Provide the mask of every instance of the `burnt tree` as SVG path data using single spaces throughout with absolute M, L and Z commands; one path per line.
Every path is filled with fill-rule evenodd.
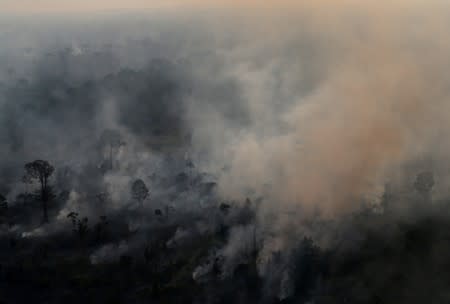
M 47 161 L 43 160 L 35 160 L 35 161 L 25 164 L 25 172 L 24 181 L 30 183 L 34 181 L 38 181 L 40 185 L 40 198 L 42 203 L 43 217 L 43 222 L 47 224 L 49 220 L 48 215 L 48 202 L 51 197 L 51 190 L 48 182 L 50 177 L 54 171 L 54 167 L 50 165 Z
M 131 194 L 133 198 L 134 199 L 139 203 L 140 207 L 143 207 L 143 203 L 146 198 L 148 197 L 149 193 L 149 191 L 147 187 L 142 179 L 137 179 L 132 183 L 131 190 Z

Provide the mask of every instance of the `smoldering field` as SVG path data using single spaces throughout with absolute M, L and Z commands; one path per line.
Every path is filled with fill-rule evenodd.
M 194 10 L 169 10 L 162 12 L 93 14 L 82 16 L 7 16 L 0 21 L 0 140 L 0 191 L 8 203 L 2 214 L 2 242 L 4 246 L 0 271 L 6 303 L 28 302 L 27 296 L 16 292 L 24 288 L 40 302 L 85 301 L 136 303 L 150 302 L 223 303 L 291 302 L 296 303 L 417 303 L 429 300 L 429 290 L 435 303 L 447 303 L 449 203 L 449 79 L 448 4 L 441 2 L 384 2 L 328 1 L 285 3 L 274 5 L 196 5 Z M 46 160 L 56 168 L 50 179 L 53 195 L 49 205 L 50 222 L 42 225 L 38 184 L 23 183 L 24 164 L 37 159 Z M 140 205 L 129 189 L 140 178 L 151 192 Z M 105 133 L 120 136 L 120 144 L 105 144 Z M 72 211 L 78 213 L 74 223 L 68 216 Z

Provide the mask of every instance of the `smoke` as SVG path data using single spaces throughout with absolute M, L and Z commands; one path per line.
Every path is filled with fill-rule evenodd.
M 68 164 L 76 174 L 67 204 L 60 216 L 102 191 L 110 195 L 108 209 L 119 210 L 130 203 L 129 186 L 134 179 L 141 178 L 150 186 L 155 207 L 176 190 L 151 179 L 154 172 L 163 178 L 181 172 L 182 155 L 188 154 L 198 170 L 213 175 L 221 198 L 242 201 L 247 197 L 264 199 L 258 209 L 258 236 L 265 240 L 262 256 L 287 246 L 289 240 L 305 233 L 320 235 L 319 230 L 298 222 L 312 215 L 335 217 L 360 209 L 362 201 L 371 200 L 378 204 L 386 182 L 399 177 L 406 164 L 430 163 L 439 176 L 436 196 L 446 194 L 449 147 L 445 140 L 450 133 L 448 91 L 448 4 L 436 1 L 322 1 L 291 1 L 239 4 L 233 1 L 209 3 L 194 0 L 189 11 L 164 11 L 168 15 L 144 14 L 129 15 L 73 17 L 62 23 L 63 15 L 40 24 L 42 17 L 31 16 L 19 31 L 14 29 L 15 19 L 0 33 L 7 48 L 0 50 L 0 64 L 6 67 L 1 74 L 1 138 L 5 148 L 0 151 L 4 183 L 11 198 L 22 190 L 18 172 L 24 162 L 38 158 L 49 159 L 58 169 Z M 114 153 L 113 170 L 104 174 L 95 173 L 109 155 L 97 145 L 105 129 L 118 130 L 126 144 Z M 232 230 L 229 246 L 223 249 L 230 262 L 245 249 L 236 245 L 252 236 L 246 226 Z M 202 204 L 200 195 L 186 193 L 170 200 L 186 209 L 196 209 Z M 91 216 L 103 212 L 86 207 L 83 212 Z M 156 147 L 161 140 L 167 143 L 163 149 Z M 187 236 L 179 230 L 176 240 Z M 164 159 L 167 154 L 176 155 L 175 159 Z M 87 21 L 90 31 L 80 25 Z
M 257 193 L 268 193 L 270 204 L 280 206 L 293 204 L 309 212 L 318 210 L 325 215 L 334 215 L 351 211 L 359 207 L 362 199 L 378 195 L 381 187 L 403 163 L 436 157 L 436 143 L 441 142 L 439 149 L 443 149 L 441 135 L 450 129 L 444 114 L 448 112 L 447 52 L 449 47 L 445 40 L 446 15 L 440 11 L 441 6 L 437 3 L 426 5 L 407 2 L 355 4 L 352 0 L 339 5 L 333 1 L 320 1 L 310 5 L 303 3 L 295 7 L 294 13 L 283 10 L 265 14 L 264 22 L 255 20 L 259 10 L 242 22 L 246 27 L 241 34 L 242 43 L 224 52 L 224 68 L 215 73 L 216 77 L 228 77 L 238 80 L 240 104 L 233 108 L 245 113 L 245 119 L 238 127 L 222 104 L 208 102 L 199 110 L 200 96 L 193 95 L 189 114 L 193 128 L 194 148 L 209 149 L 213 157 L 208 165 L 218 172 L 222 166 L 230 166 L 226 172 L 221 172 L 219 186 L 223 195 L 242 198 L 246 189 L 252 189 Z
M 91 264 L 113 263 L 129 256 L 139 260 L 161 255 L 162 259 L 189 260 L 184 273 L 201 285 L 215 276 L 225 285 L 238 277 L 244 263 L 264 280 L 266 297 L 286 299 L 299 292 L 298 283 L 313 288 L 320 270 L 299 271 L 304 265 L 335 258 L 337 264 L 369 237 L 382 235 L 386 243 L 403 242 L 401 220 L 419 219 L 418 213 L 441 219 L 439 199 L 448 199 L 450 159 L 449 82 L 448 4 L 440 1 L 376 1 L 336 0 L 267 2 L 193 1 L 174 1 L 167 10 L 68 16 L 55 7 L 52 15 L 9 16 L 0 23 L 0 73 L 0 194 L 6 196 L 14 215 L 7 232 L 30 240 L 50 236 L 73 239 L 88 245 Z M 21 183 L 24 163 L 36 159 L 47 159 L 56 169 L 50 180 L 56 195 L 50 206 L 51 223 L 37 228 L 39 205 L 32 194 L 36 187 Z M 431 193 L 419 193 L 413 189 L 417 172 L 432 171 L 436 182 Z M 140 178 L 149 189 L 149 196 L 139 203 L 130 192 L 131 184 Z M 66 216 L 75 211 L 80 219 L 88 218 L 86 235 Z M 90 11 L 106 8 L 100 2 L 84 8 L 83 1 L 65 10 Z M 387 198 L 401 205 L 384 209 Z M 372 206 L 370 219 L 360 210 Z M 112 1 L 113 7 L 120 8 L 123 1 Z M 117 138 L 108 146 L 107 135 Z

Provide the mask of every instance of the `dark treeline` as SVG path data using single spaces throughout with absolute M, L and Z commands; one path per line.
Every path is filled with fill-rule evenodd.
M 345 224 L 311 220 L 311 225 L 338 227 L 341 234 L 332 246 L 321 247 L 309 235 L 293 240 L 289 250 L 272 252 L 268 259 L 263 260 L 262 251 L 263 233 L 256 217 L 258 206 L 263 198 L 248 199 L 244 202 L 223 202 L 215 193 L 215 182 L 206 182 L 190 160 L 186 163 L 183 171 L 175 174 L 160 187 L 172 188 L 164 195 L 154 195 L 152 189 L 141 179 L 136 179 L 128 186 L 130 200 L 118 209 L 111 209 L 111 194 L 99 193 L 91 197 L 86 196 L 76 204 L 69 204 L 70 196 L 64 188 L 59 188 L 54 172 L 59 171 L 46 160 L 36 160 L 24 165 L 24 183 L 31 183 L 30 192 L 20 193 L 12 202 L 1 196 L 1 261 L 0 273 L 2 302 L 7 303 L 77 303 L 81 301 L 105 303 L 335 303 L 389 303 L 393 301 L 415 303 L 427 301 L 430 290 L 439 303 L 446 302 L 445 285 L 450 279 L 446 254 L 450 248 L 448 234 L 450 209 L 447 201 L 432 202 L 430 195 L 435 182 L 432 173 L 424 172 L 417 176 L 407 197 L 388 187 L 379 206 L 366 206 L 344 220 Z M 197 193 L 208 202 L 203 206 L 176 207 L 176 196 Z M 249 235 L 238 240 L 244 250 L 230 253 L 222 249 L 230 245 L 236 229 L 248 229 Z M 407 217 L 400 205 L 405 198 L 414 202 Z M 100 177 L 119 168 L 98 167 Z M 97 204 L 95 209 L 86 209 L 82 204 Z M 164 178 L 152 175 L 153 181 Z M 265 267 L 264 276 L 259 267 Z

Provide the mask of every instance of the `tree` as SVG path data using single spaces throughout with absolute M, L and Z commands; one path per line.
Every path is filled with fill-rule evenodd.
M 1 193 L 0 195 L 0 214 L 3 211 L 8 209 L 8 203 L 6 197 L 4 197 Z
M 133 182 L 131 189 L 131 194 L 134 200 L 138 201 L 138 202 L 141 207 L 143 206 L 143 201 L 148 197 L 149 193 L 149 191 L 142 179 L 138 179 Z
M 112 170 L 113 168 L 113 157 L 114 149 L 118 149 L 125 144 L 119 131 L 111 129 L 104 130 L 100 138 L 100 142 L 103 147 L 108 149 L 109 155 L 109 169 Z
M 0 224 L 2 221 L 2 217 L 6 216 L 6 215 L 8 208 L 8 203 L 6 197 L 4 197 L 1 193 L 0 196 Z
M 36 180 L 40 183 L 40 196 L 42 204 L 43 214 L 43 222 L 48 224 L 48 202 L 51 197 L 51 189 L 48 183 L 50 177 L 54 171 L 54 167 L 50 165 L 47 161 L 43 160 L 35 160 L 35 161 L 25 164 L 25 172 L 24 181 L 30 183 Z
M 75 212 L 70 212 L 67 216 L 67 218 L 70 218 L 72 223 L 72 227 L 74 232 L 76 231 L 77 225 L 78 216 L 79 214 Z
M 84 236 L 85 236 L 88 231 L 88 219 L 89 218 L 85 217 L 81 219 L 79 218 L 79 214 L 75 212 L 70 212 L 67 216 L 67 218 L 70 218 L 72 223 L 73 228 L 73 232 L 78 235 L 81 240 Z

